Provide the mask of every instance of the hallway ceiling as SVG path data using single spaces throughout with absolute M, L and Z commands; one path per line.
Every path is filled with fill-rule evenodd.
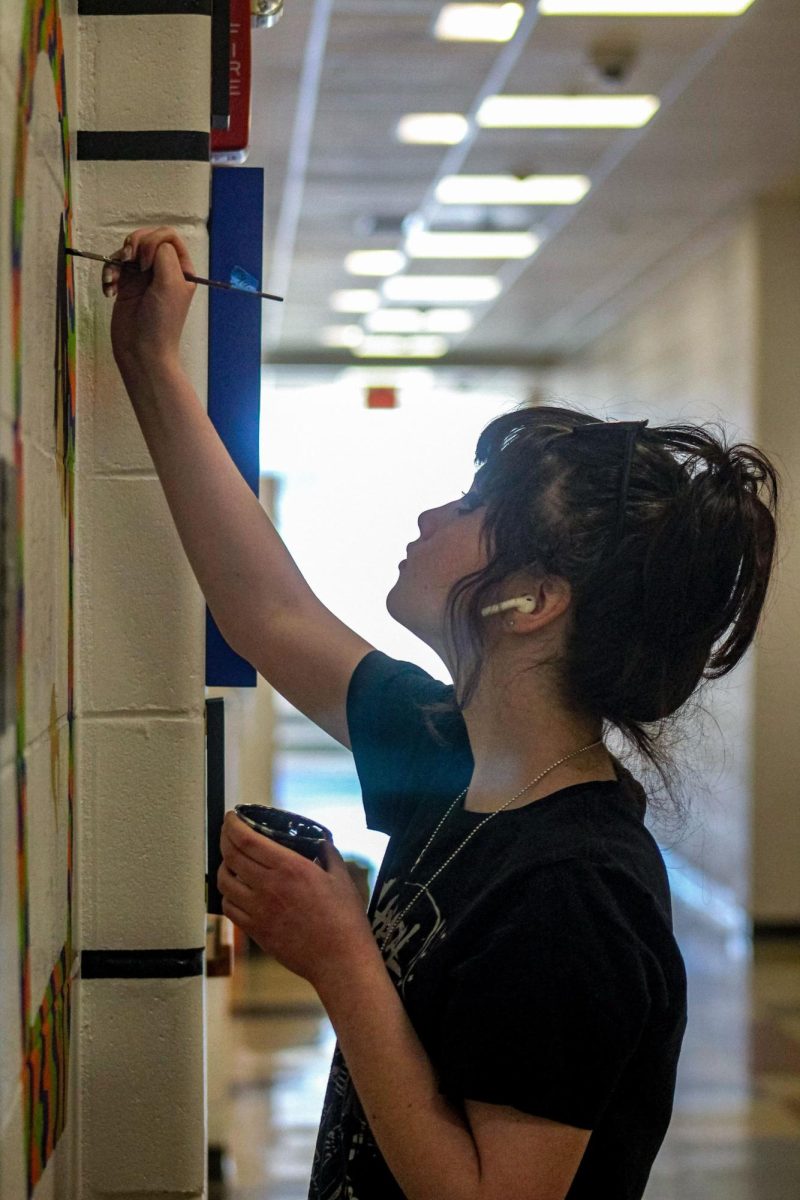
M 402 220 L 420 213 L 434 229 L 476 228 L 493 219 L 497 228 L 530 229 L 543 241 L 537 253 L 520 262 L 409 259 L 404 274 L 494 274 L 503 285 L 496 301 L 470 306 L 475 325 L 466 333 L 448 335 L 448 354 L 428 365 L 506 364 L 522 366 L 559 360 L 579 349 L 645 300 L 641 280 L 682 260 L 712 230 L 759 194 L 798 194 L 800 161 L 800 0 L 757 0 L 744 15 L 731 18 L 546 17 L 529 1 L 515 38 L 506 44 L 438 41 L 432 31 L 444 0 L 287 0 L 283 19 L 270 30 L 253 31 L 253 129 L 247 165 L 265 167 L 265 286 L 286 296 L 285 305 L 264 305 L 264 359 L 274 364 L 361 364 L 370 361 L 322 344 L 321 331 L 329 325 L 361 325 L 363 317 L 332 312 L 329 299 L 337 289 L 380 288 L 381 280 L 347 274 L 344 256 L 359 249 L 403 249 Z M 662 106 L 647 126 L 632 130 L 539 130 L 475 129 L 460 146 L 404 145 L 395 138 L 397 123 L 406 113 L 428 111 L 470 114 L 487 93 L 656 94 Z M 580 205 L 504 209 L 433 204 L 433 188 L 442 174 L 586 174 L 593 185 Z M 599 42 L 627 44 L 635 49 L 634 63 L 621 86 L 605 84 L 592 62 L 592 46 Z

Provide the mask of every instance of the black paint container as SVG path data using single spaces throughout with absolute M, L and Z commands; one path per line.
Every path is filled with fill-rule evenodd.
M 329 829 L 298 814 L 286 810 L 268 806 L 253 804 L 235 805 L 235 813 L 250 827 L 265 836 L 313 861 L 318 858 L 324 866 L 324 843 L 333 843 L 333 835 Z

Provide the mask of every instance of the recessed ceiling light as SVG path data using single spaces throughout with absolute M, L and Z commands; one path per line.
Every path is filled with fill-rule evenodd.
M 463 115 L 454 113 L 412 113 L 403 117 L 397 125 L 397 137 L 402 142 L 410 144 L 451 145 L 460 143 L 466 136 L 469 129 L 469 123 Z
M 393 250 L 366 250 L 353 252 L 346 256 L 344 265 L 348 273 L 355 275 L 380 276 L 390 276 L 403 269 L 406 264 L 405 256 L 401 252 Z
M 412 308 L 396 308 L 392 309 L 380 309 L 366 316 L 364 324 L 371 333 L 464 333 L 472 327 L 473 321 L 472 315 L 465 309 L 440 309 L 427 312 Z
M 380 304 L 380 295 L 376 290 L 368 289 L 345 289 L 334 292 L 331 296 L 330 301 L 331 308 L 335 311 L 343 313 L 366 313 L 378 308 Z
M 382 286 L 384 299 L 414 304 L 435 303 L 452 304 L 479 303 L 494 300 L 501 292 L 501 283 L 493 276 L 445 276 L 399 275 L 386 280 Z
M 582 200 L 591 186 L 588 178 L 581 175 L 537 175 L 521 178 L 508 175 L 458 175 L 444 177 L 436 187 L 436 201 L 442 204 L 480 204 L 516 205 L 575 204 Z
M 539 0 L 539 15 L 590 16 L 736 16 L 747 10 L 755 0 Z
M 442 8 L 435 26 L 435 36 L 441 40 L 485 41 L 490 42 L 508 42 L 514 35 L 525 10 L 521 3 L 448 3 Z
M 320 339 L 323 344 L 329 347 L 340 347 L 351 348 L 359 345 L 364 337 L 364 330 L 359 325 L 344 325 L 340 326 L 329 326 L 322 329 Z
M 477 116 L 478 125 L 485 128 L 638 128 L 647 123 L 659 108 L 657 97 L 646 95 L 615 96 L 499 95 L 487 98 L 482 104 Z
M 405 244 L 406 253 L 412 258 L 456 258 L 523 259 L 531 256 L 538 248 L 539 240 L 529 232 L 433 232 L 415 229 L 409 234 Z
M 357 357 L 420 358 L 438 358 L 446 354 L 449 347 L 447 340 L 440 336 L 377 336 L 366 336 L 359 346 L 355 347 L 352 351 Z

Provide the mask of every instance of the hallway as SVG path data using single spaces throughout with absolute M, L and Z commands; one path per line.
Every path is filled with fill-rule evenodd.
M 652 1172 L 645 1200 L 794 1200 L 800 1175 L 800 957 L 796 940 L 771 938 L 752 943 L 709 922 L 699 911 L 674 898 L 675 927 L 689 973 L 689 1022 L 681 1059 L 672 1125 Z M 234 1044 L 229 1177 L 225 1189 L 209 1193 L 218 1200 L 306 1200 L 310 1167 L 334 1039 L 332 1028 L 308 984 L 267 959 L 256 957 L 238 961 L 234 981 Z

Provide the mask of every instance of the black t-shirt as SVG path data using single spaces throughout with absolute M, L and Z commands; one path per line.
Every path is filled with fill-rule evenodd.
M 469 783 L 474 765 L 465 724 L 459 713 L 448 719 L 448 746 L 440 747 L 428 731 L 417 704 L 452 697 L 453 690 L 417 666 L 371 650 L 356 667 L 347 694 L 348 724 L 369 827 L 391 835 L 367 912 L 379 940 L 415 895 L 419 897 L 383 949 L 386 965 L 436 1073 L 440 1092 L 457 1107 L 466 1098 L 514 1107 L 527 1113 L 593 1131 L 567 1200 L 639 1200 L 671 1117 L 678 1058 L 686 1022 L 686 973 L 673 933 L 668 878 L 658 846 L 643 822 L 646 801 L 640 784 L 615 760 L 620 779 L 568 786 L 528 805 L 497 814 L 467 843 L 425 892 L 421 888 L 486 814 L 465 811 L 462 802 L 451 812 L 408 883 L 409 870 L 450 805 Z M 376 1145 L 337 1042 L 326 1092 L 308 1200 L 399 1200 L 404 1196 Z

